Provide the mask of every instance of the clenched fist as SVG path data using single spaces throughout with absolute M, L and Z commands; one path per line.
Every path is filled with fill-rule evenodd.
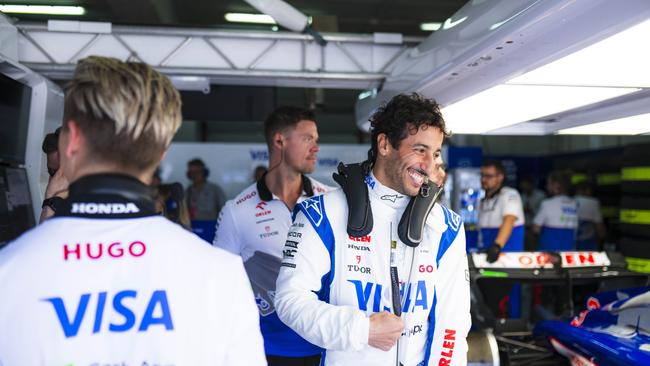
M 400 337 L 404 328 L 404 323 L 400 317 L 398 317 L 391 313 L 383 311 L 370 316 L 370 322 L 368 344 L 373 347 L 386 351 L 390 350 L 395 344 Z

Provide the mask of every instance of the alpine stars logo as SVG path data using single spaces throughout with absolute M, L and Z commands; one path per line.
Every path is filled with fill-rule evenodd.
M 384 195 L 380 197 L 382 200 L 389 201 L 395 203 L 397 199 L 400 199 L 404 197 L 404 196 L 403 196 L 395 194 L 391 195 Z
M 98 203 L 89 202 L 85 203 L 73 203 L 71 213 L 76 214 L 126 214 L 137 213 L 140 211 L 137 206 L 133 203 Z

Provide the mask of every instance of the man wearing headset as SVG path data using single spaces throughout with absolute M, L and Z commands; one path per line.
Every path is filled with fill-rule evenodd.
M 200 159 L 196 158 L 188 162 L 187 178 L 191 181 L 191 185 L 187 188 L 186 193 L 187 205 L 191 220 L 208 221 L 213 221 L 217 219 L 219 212 L 226 201 L 224 191 L 217 185 L 207 181 L 209 171 L 204 162 Z
M 343 190 L 335 190 L 297 205 L 294 222 L 287 236 L 282 265 L 277 282 L 275 305 L 279 318 L 307 340 L 325 349 L 324 365 L 465 365 L 467 348 L 466 336 L 470 326 L 470 300 L 464 230 L 460 216 L 435 202 L 429 188 L 429 180 L 439 187 L 443 181 L 441 146 L 447 133 L 444 120 L 435 101 L 414 95 L 397 95 L 371 117 L 372 143 L 369 161 L 373 166 L 363 180 L 363 172 L 344 186 Z M 355 206 L 371 208 L 361 234 L 352 236 L 348 222 L 356 207 L 347 202 L 355 202 L 355 196 L 345 196 L 357 187 L 362 187 L 364 204 Z M 404 240 L 398 229 L 406 216 L 408 222 L 417 216 L 421 240 L 418 245 Z M 408 207 L 418 206 L 410 203 L 426 196 L 430 200 L 425 214 L 410 216 Z
M 242 191 L 238 196 L 227 202 L 218 219 L 214 245 L 242 256 L 253 288 L 260 315 L 261 326 L 269 366 L 318 365 L 321 349 L 307 342 L 281 322 L 275 313 L 273 302 L 275 291 L 275 283 L 281 262 L 283 245 L 292 220 L 291 212 L 296 204 L 331 189 L 306 175 L 314 170 L 319 149 L 317 128 L 313 112 L 297 107 L 280 107 L 269 115 L 264 125 L 269 154 L 269 169 L 258 181 Z
M 70 183 L 68 196 L 53 217 L 19 237 L 0 252 L 0 365 L 237 365 L 265 365 L 257 312 L 241 259 L 222 250 L 211 247 L 181 227 L 156 214 L 152 194 L 147 184 L 181 123 L 181 99 L 168 78 L 147 65 L 94 56 L 79 61 L 65 95 L 63 124 L 59 139 L 60 169 Z

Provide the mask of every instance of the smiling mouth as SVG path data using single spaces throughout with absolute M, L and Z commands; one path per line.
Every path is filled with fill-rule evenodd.
M 409 175 L 413 181 L 416 185 L 421 185 L 428 182 L 428 175 L 423 171 L 419 169 L 414 169 L 410 168 L 407 170 Z

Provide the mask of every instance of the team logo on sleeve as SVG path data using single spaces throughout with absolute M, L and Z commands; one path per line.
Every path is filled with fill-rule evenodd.
M 454 212 L 443 206 L 442 207 L 445 217 L 446 224 L 448 224 L 454 232 L 458 231 L 460 227 L 461 223 L 461 219 L 460 215 L 459 215 Z
M 305 213 L 307 217 L 314 225 L 314 226 L 319 227 L 323 220 L 322 196 L 316 196 L 318 197 L 313 197 L 306 200 L 300 203 L 303 207 Z

